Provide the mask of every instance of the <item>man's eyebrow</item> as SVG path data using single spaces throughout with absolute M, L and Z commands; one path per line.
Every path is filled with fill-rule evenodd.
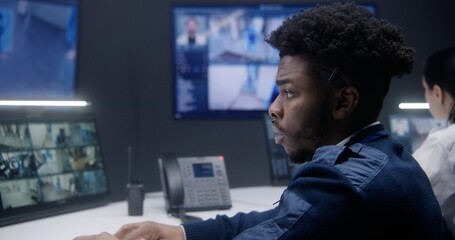
M 277 85 L 279 86 L 287 84 L 290 84 L 294 82 L 290 79 L 277 79 L 276 82 Z

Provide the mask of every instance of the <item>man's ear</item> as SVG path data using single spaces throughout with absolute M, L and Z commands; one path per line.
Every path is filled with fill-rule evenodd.
M 337 91 L 336 96 L 336 101 L 334 107 L 332 111 L 333 117 L 336 119 L 343 119 L 352 114 L 356 108 L 357 108 L 360 96 L 358 91 L 356 87 L 352 86 L 348 86 L 342 88 Z

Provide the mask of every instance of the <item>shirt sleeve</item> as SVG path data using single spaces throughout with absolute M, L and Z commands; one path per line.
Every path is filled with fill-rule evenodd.
M 323 165 L 312 164 L 312 167 L 304 168 L 288 187 L 281 198 L 277 213 L 274 217 L 255 226 L 241 233 L 235 240 L 244 240 L 259 239 L 263 240 L 276 239 L 336 239 L 340 236 L 346 236 L 345 230 L 350 228 L 355 217 L 356 206 L 360 200 L 356 190 L 342 174 L 334 168 L 329 168 Z
M 446 189 L 446 185 L 451 179 L 451 167 L 448 161 L 448 153 L 441 142 L 436 138 L 430 135 L 422 144 L 413 154 L 413 156 L 417 161 L 428 177 L 432 186 L 434 192 L 439 203 L 442 204 L 442 202 L 447 196 Z
M 186 236 L 185 229 L 181 224 L 180 226 L 183 233 L 183 236 L 184 240 L 187 240 Z
M 213 219 L 209 219 L 204 221 L 187 223 L 183 224 L 182 225 L 185 231 L 185 235 L 187 240 L 191 240 L 196 239 L 200 240 L 207 239 L 217 239 L 221 240 L 226 239 L 232 239 L 240 233 L 268 219 L 271 219 L 276 213 L 276 208 L 270 210 L 261 212 L 254 211 L 247 213 L 238 213 L 232 217 L 229 217 L 225 215 L 218 215 Z

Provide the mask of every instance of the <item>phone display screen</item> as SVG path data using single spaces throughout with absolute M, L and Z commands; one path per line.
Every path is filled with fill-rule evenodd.
M 193 168 L 194 176 L 197 177 L 214 177 L 214 172 L 213 167 L 211 163 L 195 163 L 197 164 L 193 164 Z

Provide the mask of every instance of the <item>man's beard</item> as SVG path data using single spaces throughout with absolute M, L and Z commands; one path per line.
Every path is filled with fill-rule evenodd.
M 296 164 L 300 164 L 311 160 L 317 148 L 321 146 L 321 141 L 326 134 L 326 130 L 329 117 L 328 109 L 328 104 L 327 100 L 323 100 L 319 106 L 315 108 L 317 112 L 313 115 L 314 117 L 313 119 L 309 119 L 308 123 L 301 127 L 302 130 L 296 135 L 299 140 L 304 140 L 307 144 L 311 144 L 312 146 L 301 147 L 292 153 L 288 153 L 290 162 Z
M 311 160 L 314 154 L 314 151 L 311 152 L 307 151 L 298 151 L 298 152 L 291 154 L 289 154 L 289 161 L 294 164 L 299 164 L 307 162 Z

